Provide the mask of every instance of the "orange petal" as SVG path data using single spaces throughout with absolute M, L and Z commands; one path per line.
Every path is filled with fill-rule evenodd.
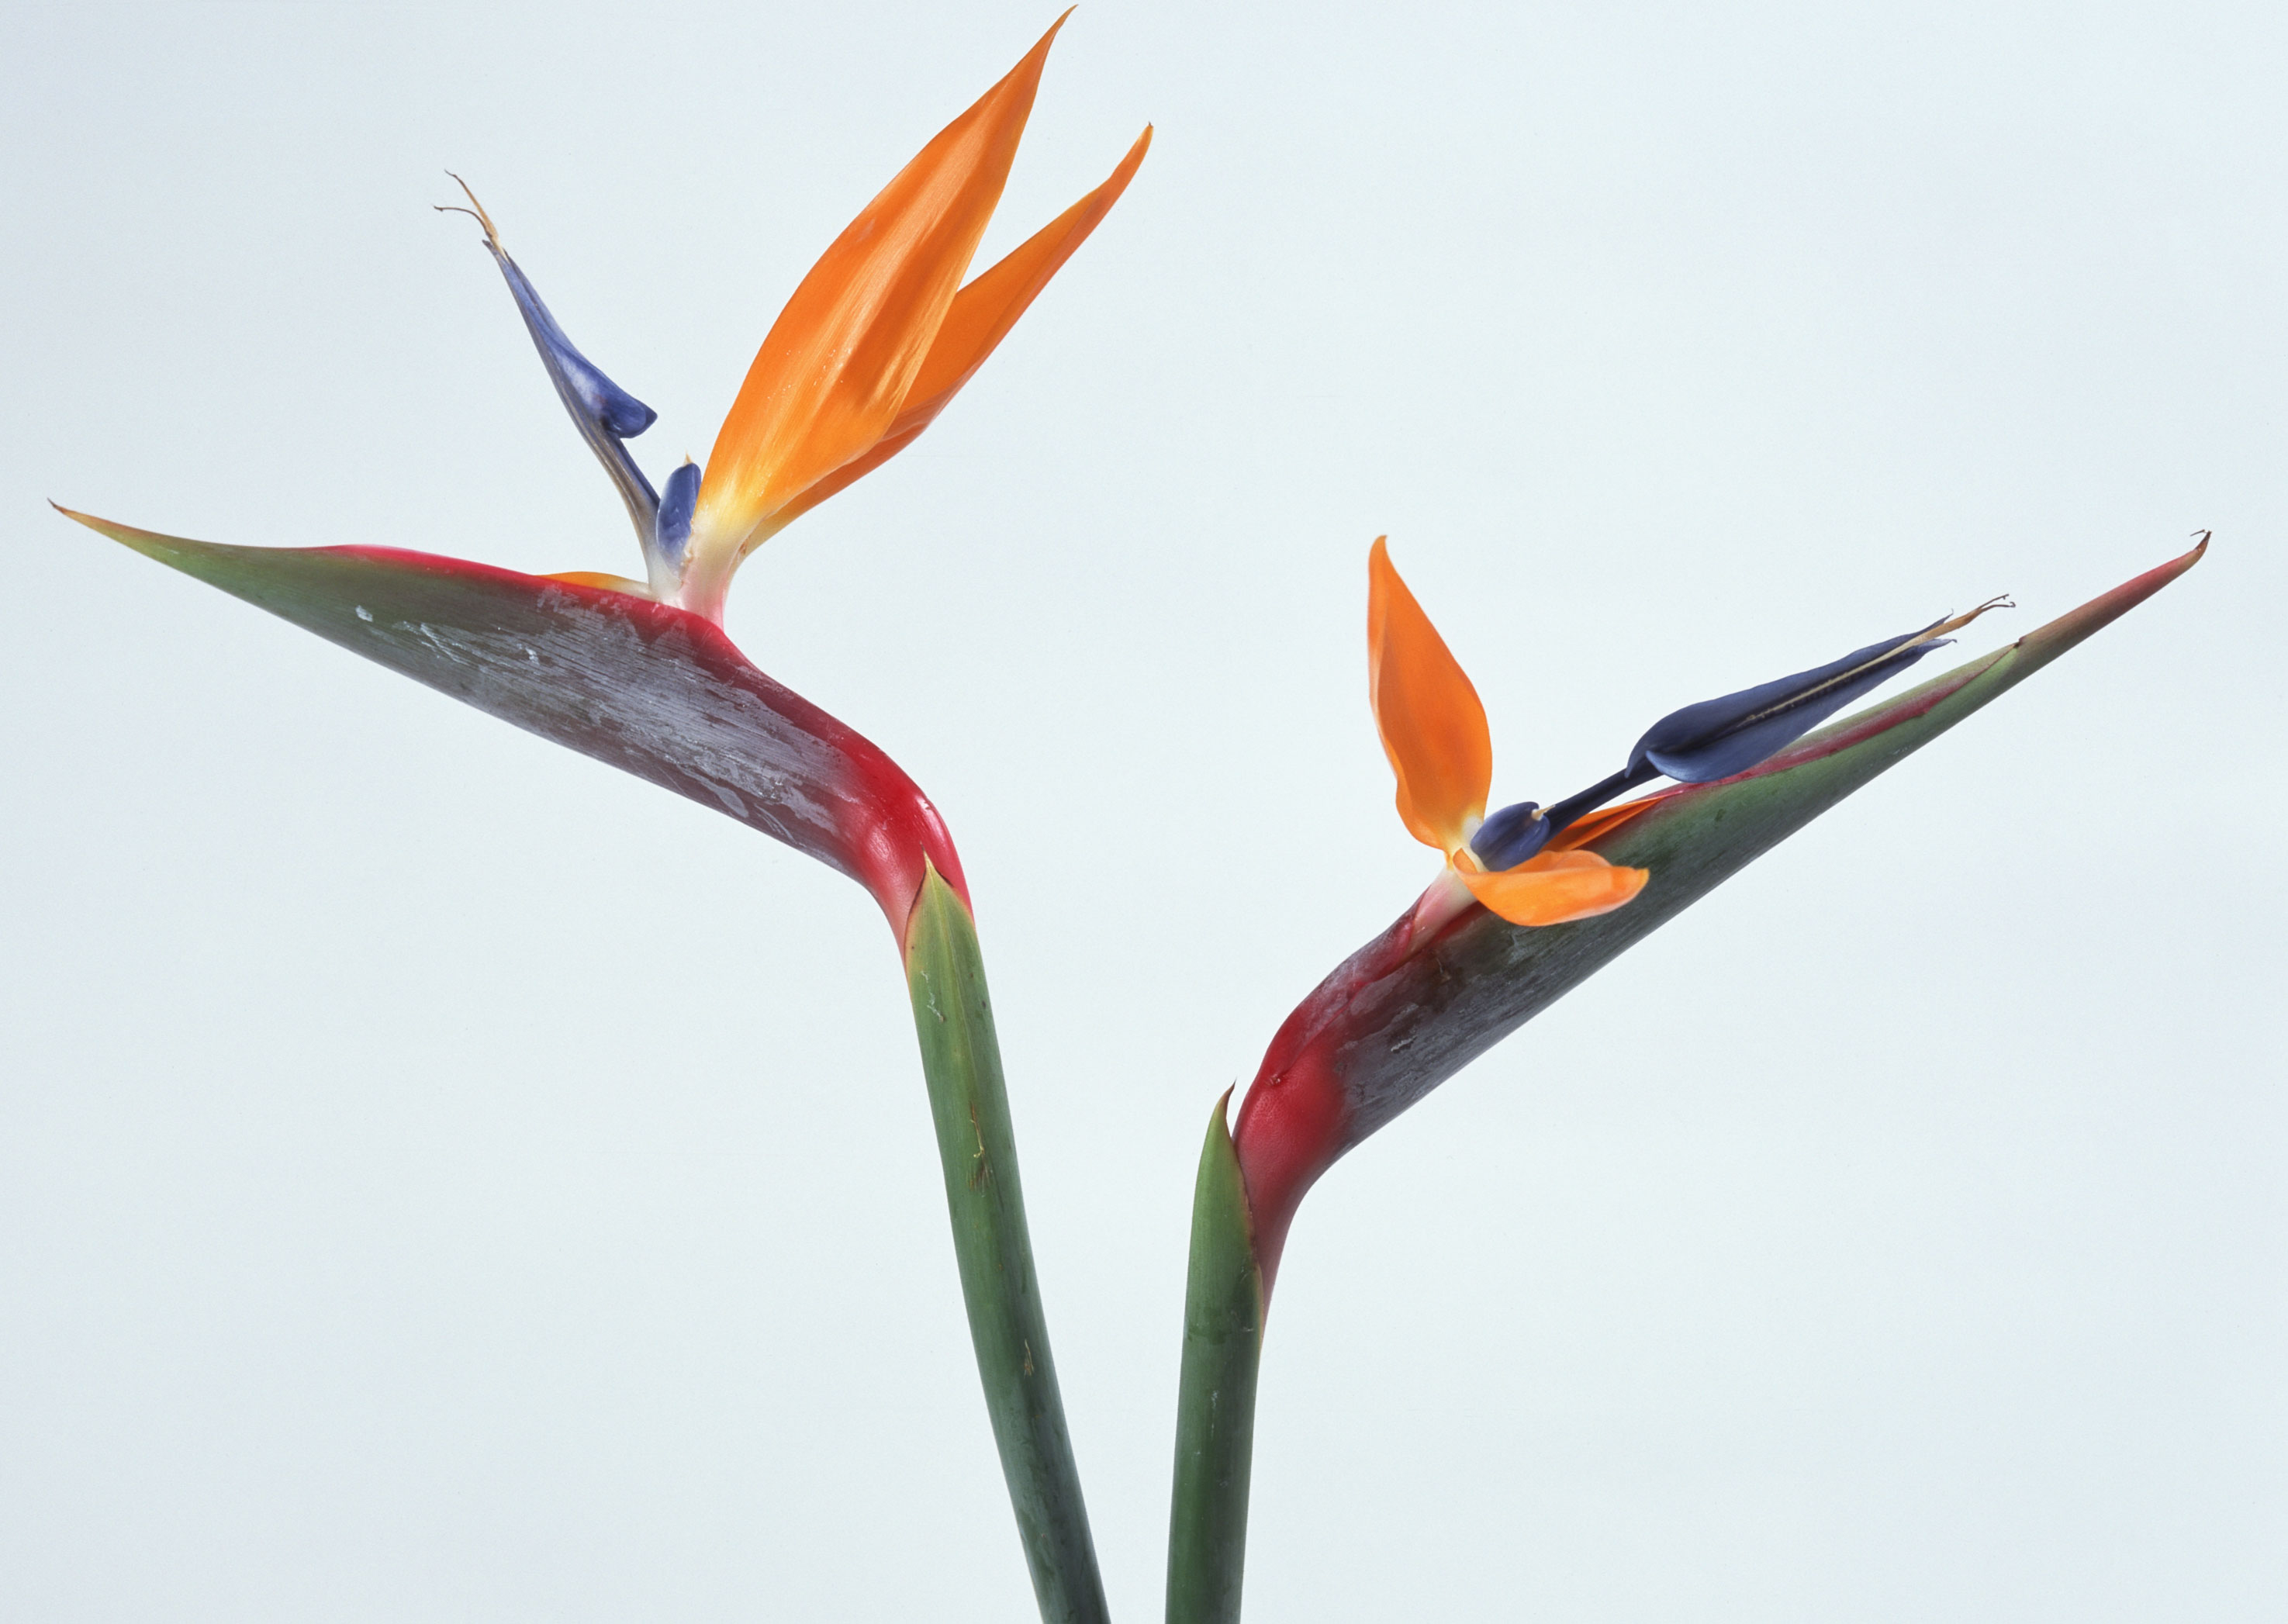
M 1572 851 L 1543 853 L 1517 868 L 1491 875 L 1458 867 L 1455 872 L 1479 902 L 1510 923 L 1522 926 L 1546 926 L 1587 918 L 1616 909 L 1637 896 L 1649 876 L 1648 870 L 1614 867 L 1592 852 Z
M 811 485 L 781 510 L 782 519 L 790 520 L 880 465 L 913 441 L 967 382 L 1058 270 L 1099 224 L 1128 186 L 1148 148 L 1153 130 L 1148 126 L 1107 180 L 958 292 L 894 422 L 874 448 Z
M 693 546 L 714 556 L 704 562 L 723 574 L 757 541 L 777 510 L 811 484 L 869 449 L 890 428 L 933 345 L 1006 180 L 1060 19 L 1017 67 L 931 141 L 845 230 L 806 276 L 768 333 L 718 435 L 699 495 Z
M 1578 817 L 1552 838 L 1544 854 L 1570 851 L 1609 833 L 1663 800 L 1680 791 L 1672 788 L 1633 801 L 1593 811 Z
M 1390 562 L 1383 537 L 1370 549 L 1369 624 L 1370 699 L 1384 748 L 1397 778 L 1396 805 L 1401 819 L 1417 840 L 1450 852 L 1463 844 L 1473 820 L 1482 818 L 1490 780 L 1490 741 L 1482 706 L 1470 682 Z
M 648 584 L 613 574 L 581 571 L 552 573 L 544 578 L 587 587 L 616 591 L 647 599 L 653 598 L 652 590 Z

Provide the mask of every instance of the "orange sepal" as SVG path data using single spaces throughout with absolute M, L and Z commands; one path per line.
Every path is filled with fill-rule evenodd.
M 1385 538 L 1378 538 L 1370 550 L 1369 624 L 1370 699 L 1381 741 L 1397 780 L 1396 810 L 1415 838 L 1442 852 L 1453 852 L 1466 841 L 1472 820 L 1482 817 L 1490 781 L 1491 744 L 1482 704 L 1469 680 L 1389 560 Z
M 552 573 L 544 578 L 586 587 L 616 591 L 648 600 L 653 595 L 649 585 L 615 574 L 582 571 Z
M 1584 845 L 1614 829 L 1679 791 L 1672 788 L 1641 799 L 1583 813 L 1551 839 L 1544 852 L 1567 852 Z
M 780 510 L 783 519 L 790 520 L 874 470 L 905 448 L 928 426 L 1004 338 L 1041 290 L 1116 202 L 1144 159 L 1153 133 L 1149 125 L 1108 179 L 1011 253 L 959 290 L 894 422 L 873 448 L 814 482 Z
M 930 142 L 837 238 L 804 279 L 768 333 L 718 435 L 698 501 L 694 535 L 744 552 L 767 520 L 805 488 L 874 446 L 894 421 L 939 332 L 1005 183 L 1061 18 L 1013 69 Z
M 1635 897 L 1648 879 L 1648 870 L 1613 867 L 1596 854 L 1581 851 L 1545 852 L 1516 868 L 1491 875 L 1457 865 L 1454 871 L 1479 902 L 1514 925 L 1546 926 L 1588 918 L 1620 907 Z

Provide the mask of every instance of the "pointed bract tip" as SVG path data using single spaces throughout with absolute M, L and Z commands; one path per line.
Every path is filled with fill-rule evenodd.
M 2201 539 L 2194 548 L 2139 575 L 2060 617 L 2020 637 L 2012 646 L 2022 660 L 2031 656 L 2037 669 L 2173 582 L 2200 561 L 2207 549 L 2212 533 L 2205 530 L 2196 533 Z
M 146 543 L 163 543 L 173 539 L 116 524 L 91 514 L 67 508 L 51 499 L 50 505 L 61 515 L 134 551 L 154 557 L 160 556 L 154 547 Z

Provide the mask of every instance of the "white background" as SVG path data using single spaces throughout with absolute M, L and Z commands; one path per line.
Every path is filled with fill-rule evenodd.
M 1095 184 L 1148 119 L 1160 135 L 1131 194 L 921 444 L 775 541 L 743 572 L 729 628 L 757 662 L 884 743 L 946 811 L 980 900 L 1058 1354 L 1116 1611 L 1157 1617 L 1189 1175 L 1209 1107 L 1319 975 L 1405 906 L 1436 861 L 1402 835 L 1362 701 L 1363 555 L 1380 531 L 1487 699 L 1500 799 L 1561 796 L 1608 772 L 1655 716 L 2014 590 L 1972 655 L 2218 532 L 2201 569 L 1765 860 L 1355 1153 L 1309 1200 L 1287 1256 L 1265 1367 L 1249 1586 L 1251 1620 L 2263 1620 L 2288 1611 L 2288 1136 L 2280 1023 L 2288 304 L 2288 24 L 2276 4 L 1218 8 L 1094 0 L 1060 42 L 989 255 Z M 0 965 L 0 1615 L 20 1620 L 1021 1620 L 1031 1605 L 974 1386 L 897 961 L 874 907 L 850 883 L 722 818 L 463 709 L 54 518 L 44 498 L 211 541 L 404 545 L 536 570 L 634 568 L 620 506 L 565 421 L 441 170 L 466 173 L 576 340 L 663 416 L 638 448 L 655 474 L 706 447 L 758 341 L 810 259 L 910 154 L 1019 57 L 1052 9 L 1049 5 L 12 9 L 0 85 L 4 732 Z

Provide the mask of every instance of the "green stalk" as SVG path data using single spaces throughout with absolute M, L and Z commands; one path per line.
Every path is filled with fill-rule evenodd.
M 957 1260 L 989 1414 L 1044 1624 L 1108 1624 L 1108 1614 L 1054 1370 L 1029 1239 L 1003 1073 L 974 926 L 968 908 L 932 866 L 907 925 L 904 957 L 943 1172 Z
M 1171 1523 L 1166 1618 L 1170 1624 L 1236 1624 L 1241 1608 L 1256 1390 L 1265 1314 L 1262 1277 L 1252 1251 L 1250 1210 L 1244 1184 L 1227 1122 L 1227 1091 L 1212 1117 L 1197 1173 L 1186 1300 Z

